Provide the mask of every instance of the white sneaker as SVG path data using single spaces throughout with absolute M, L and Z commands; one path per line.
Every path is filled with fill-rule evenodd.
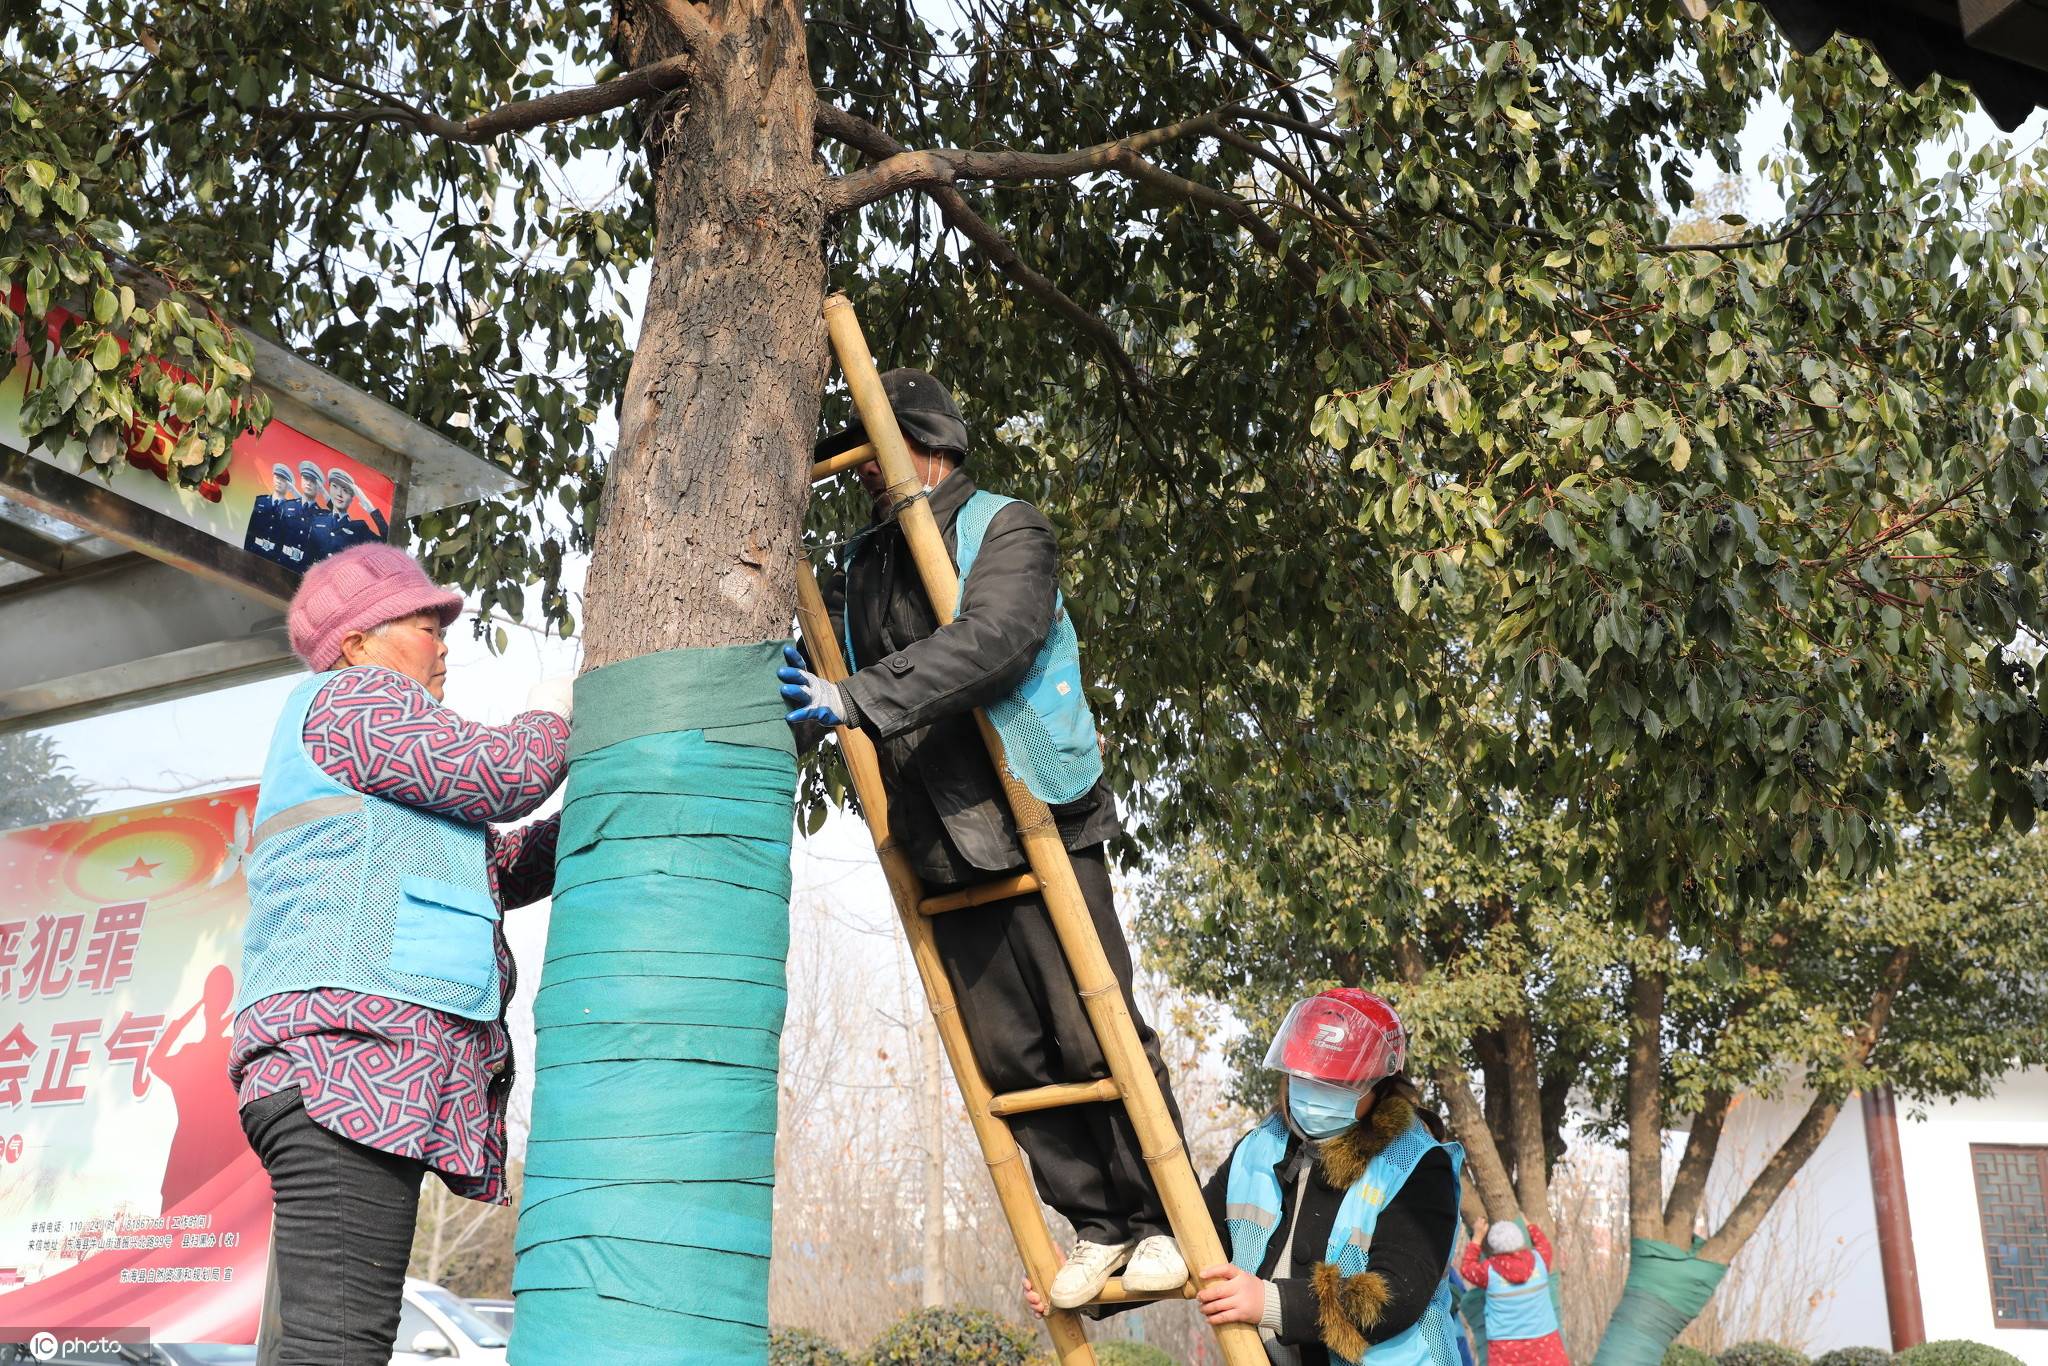
M 1188 1279 L 1189 1270 L 1175 1240 L 1167 1235 L 1153 1235 L 1139 1242 L 1123 1273 L 1123 1285 L 1127 1290 L 1151 1293 L 1161 1293 L 1179 1290 Z
M 1123 1264 L 1134 1244 L 1128 1241 L 1115 1244 L 1100 1244 L 1083 1240 L 1077 1242 L 1071 1254 L 1053 1279 L 1049 1295 L 1052 1307 L 1063 1310 L 1072 1310 L 1085 1305 L 1096 1297 L 1112 1274 Z

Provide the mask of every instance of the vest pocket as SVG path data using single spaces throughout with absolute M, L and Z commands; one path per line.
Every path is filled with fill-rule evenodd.
M 447 981 L 482 991 L 490 985 L 496 966 L 494 926 L 500 916 L 487 891 L 423 877 L 402 877 L 389 961 L 391 971 Z

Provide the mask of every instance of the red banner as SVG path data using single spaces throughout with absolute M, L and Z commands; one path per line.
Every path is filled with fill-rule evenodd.
M 271 1194 L 267 1177 L 243 1137 L 227 1072 L 234 996 L 247 903 L 242 873 L 257 794 L 253 787 L 0 834 L 0 1341 L 27 1341 L 34 1333 L 176 1342 L 254 1342 L 268 1254 Z

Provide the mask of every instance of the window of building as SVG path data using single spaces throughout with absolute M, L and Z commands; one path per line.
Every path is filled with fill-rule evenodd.
M 1972 1145 L 1971 1154 L 1996 1327 L 2019 1329 L 2048 1328 L 2048 1147 Z

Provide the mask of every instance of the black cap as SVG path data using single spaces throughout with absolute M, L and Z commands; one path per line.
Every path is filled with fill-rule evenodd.
M 881 374 L 881 385 L 903 434 L 929 448 L 951 452 L 964 459 L 968 448 L 968 431 L 960 411 L 950 393 L 929 372 L 902 367 Z M 849 427 L 820 441 L 815 450 L 815 458 L 824 459 L 852 449 L 868 440 L 863 423 L 857 418 Z

